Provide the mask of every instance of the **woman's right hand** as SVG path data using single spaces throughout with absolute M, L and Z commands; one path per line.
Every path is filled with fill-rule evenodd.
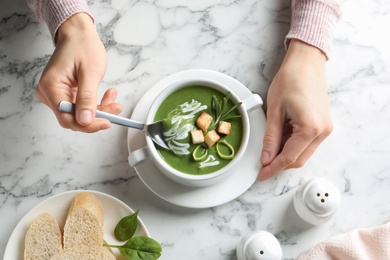
M 97 105 L 97 92 L 101 81 L 106 71 L 106 51 L 100 39 L 90 16 L 84 13 L 78 13 L 67 19 L 59 28 L 56 41 L 56 48 L 43 72 L 36 90 L 36 95 L 38 99 L 52 109 L 59 123 L 62 127 L 84 132 L 94 132 L 105 129 L 110 128 L 110 122 L 105 119 L 94 118 L 96 109 L 102 110 L 109 113 L 118 114 L 122 111 L 122 106 L 114 101 L 118 92 L 114 89 L 107 90 L 103 96 L 100 105 Z M 75 115 L 63 113 L 58 110 L 58 103 L 63 100 L 73 102 L 76 106 Z

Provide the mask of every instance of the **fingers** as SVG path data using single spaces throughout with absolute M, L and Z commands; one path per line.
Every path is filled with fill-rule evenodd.
M 72 128 L 73 115 L 68 114 L 60 112 L 57 107 L 59 102 L 63 100 L 73 102 L 73 94 L 71 88 L 62 83 L 57 80 L 57 75 L 51 70 L 49 69 L 44 71 L 35 92 L 36 97 L 43 103 L 49 107 L 54 113 L 60 125 L 65 128 Z
M 76 119 L 74 115 L 69 114 L 58 111 L 58 106 L 59 102 L 64 100 L 66 101 L 75 102 L 77 96 L 79 92 L 75 92 L 79 89 L 74 87 L 67 82 L 62 82 L 57 79 L 61 77 L 56 74 L 51 70 L 47 70 L 42 77 L 37 87 L 35 92 L 36 96 L 39 100 L 50 108 L 51 108 L 57 118 L 59 124 L 64 128 L 71 129 L 75 131 L 79 131 L 89 133 L 96 132 L 100 130 L 108 129 L 111 125 L 109 121 L 104 119 L 95 119 L 87 125 L 81 125 Z M 96 104 L 95 106 L 91 111 L 95 112 L 96 108 Z M 96 102 L 96 98 L 94 98 L 95 104 Z
M 283 128 L 284 122 L 282 119 L 283 117 L 277 114 L 270 114 L 269 109 L 267 112 L 267 123 L 264 137 L 263 142 L 263 147 L 260 159 L 261 164 L 268 165 L 277 155 L 280 149 L 283 133 Z
M 321 135 L 312 141 L 309 145 L 299 156 L 295 162 L 285 168 L 286 169 L 298 168 L 303 167 L 308 160 L 315 152 L 320 145 L 325 139 L 327 135 Z
M 78 93 L 77 88 L 73 88 L 68 86 L 63 86 L 57 82 L 48 81 L 49 76 L 45 75 L 41 80 L 35 91 L 36 97 L 43 103 L 52 109 L 60 125 L 65 128 L 88 133 L 96 132 L 101 130 L 108 129 L 111 125 L 108 120 L 96 118 L 89 125 L 85 126 L 79 124 L 74 115 L 61 112 L 58 109 L 58 103 L 63 100 L 74 102 Z M 120 103 L 114 103 L 117 95 L 117 90 L 111 88 L 106 91 L 98 108 L 99 109 L 112 114 L 119 114 L 122 110 Z M 95 111 L 96 107 L 92 110 Z
M 84 68 L 80 68 L 78 76 L 78 89 L 76 99 L 76 106 L 75 113 L 76 121 L 82 126 L 87 126 L 91 124 L 95 119 L 95 113 L 97 106 L 97 93 L 98 87 L 102 78 L 93 73 L 87 73 L 88 70 Z
M 109 113 L 114 114 L 118 114 L 122 112 L 122 107 L 119 103 L 115 103 L 115 100 L 117 96 L 117 90 L 113 88 L 111 88 L 107 90 L 103 96 L 101 103 L 98 107 L 99 110 Z
M 35 96 L 43 103 L 47 106 L 50 107 L 50 106 L 47 100 L 46 99 L 46 98 L 40 89 L 39 85 L 38 85 L 35 91 Z
M 331 133 L 332 129 L 331 124 L 326 127 L 316 134 L 311 135 L 305 134 L 303 130 L 301 134 L 293 133 L 291 137 L 287 140 L 282 150 L 270 164 L 264 166 L 260 171 L 259 176 L 259 180 L 262 181 L 267 179 L 273 176 L 279 172 L 283 170 L 302 167 L 307 161 L 314 153 L 319 146 L 326 138 Z M 308 132 L 314 132 L 306 130 L 306 134 Z
M 306 149 L 310 145 L 310 141 L 300 138 L 295 137 L 297 136 L 291 136 L 286 142 L 281 152 L 275 158 L 270 164 L 264 166 L 260 171 L 259 176 L 259 180 L 262 181 L 267 179 L 271 177 L 281 171 L 292 165 L 297 161 L 300 156 Z

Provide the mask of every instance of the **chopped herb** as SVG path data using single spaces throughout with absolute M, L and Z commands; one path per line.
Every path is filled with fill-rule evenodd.
M 213 118 L 215 118 L 215 120 L 213 124 L 213 129 L 217 126 L 220 121 L 227 121 L 227 120 L 240 117 L 240 115 L 228 115 L 242 104 L 242 102 L 239 102 L 229 109 L 226 109 L 226 107 L 227 103 L 230 98 L 232 92 L 228 92 L 222 101 L 218 100 L 216 96 L 214 95 L 213 95 L 211 103 L 211 107 L 213 114 Z

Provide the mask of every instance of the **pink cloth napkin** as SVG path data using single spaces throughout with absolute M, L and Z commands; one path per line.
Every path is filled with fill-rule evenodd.
M 390 260 L 390 222 L 384 225 L 371 228 L 362 228 L 353 230 L 345 234 L 338 235 L 322 242 L 300 255 L 296 260 L 314 260 L 318 259 L 325 260 L 331 259 L 334 260 L 338 259 L 343 260 Z

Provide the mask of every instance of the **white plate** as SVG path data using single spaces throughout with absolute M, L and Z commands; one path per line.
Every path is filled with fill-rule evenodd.
M 58 194 L 43 201 L 28 212 L 19 222 L 11 235 L 5 250 L 4 259 L 7 260 L 23 260 L 24 244 L 25 236 L 32 220 L 40 214 L 46 212 L 51 214 L 56 217 L 61 228 L 63 228 L 68 210 L 71 202 L 77 193 L 84 191 L 82 190 L 76 190 Z M 107 194 L 95 191 L 88 190 L 85 192 L 89 192 L 95 195 L 97 199 L 101 201 L 104 211 L 104 240 L 109 244 L 118 245 L 124 243 L 116 240 L 113 234 L 116 225 L 120 219 L 135 212 L 123 202 Z M 140 218 L 138 218 L 139 223 L 135 236 L 149 236 L 149 233 Z M 116 249 L 112 249 L 117 259 L 122 259 L 118 250 Z
M 173 204 L 184 207 L 193 208 L 207 208 L 217 206 L 228 202 L 236 198 L 246 191 L 257 179 L 258 173 L 261 167 L 260 161 L 260 156 L 265 129 L 266 121 L 264 111 L 260 108 L 254 110 L 249 113 L 251 128 L 250 140 L 246 151 L 241 160 L 231 171 L 235 171 L 230 176 L 219 183 L 210 186 L 202 187 L 190 187 L 181 185 L 169 179 L 162 173 L 158 169 L 152 161 L 148 161 L 136 166 L 135 169 L 140 178 L 147 187 L 154 193 L 161 198 Z M 161 91 L 173 83 L 181 80 L 190 78 L 199 79 L 211 79 L 226 85 L 242 99 L 247 97 L 252 94 L 243 84 L 231 77 L 215 71 L 205 70 L 186 70 L 171 75 L 160 81 L 147 91 L 140 100 L 133 111 L 131 118 L 145 123 L 149 106 Z M 139 149 L 147 145 L 144 132 L 129 128 L 128 133 L 128 148 L 129 152 Z

